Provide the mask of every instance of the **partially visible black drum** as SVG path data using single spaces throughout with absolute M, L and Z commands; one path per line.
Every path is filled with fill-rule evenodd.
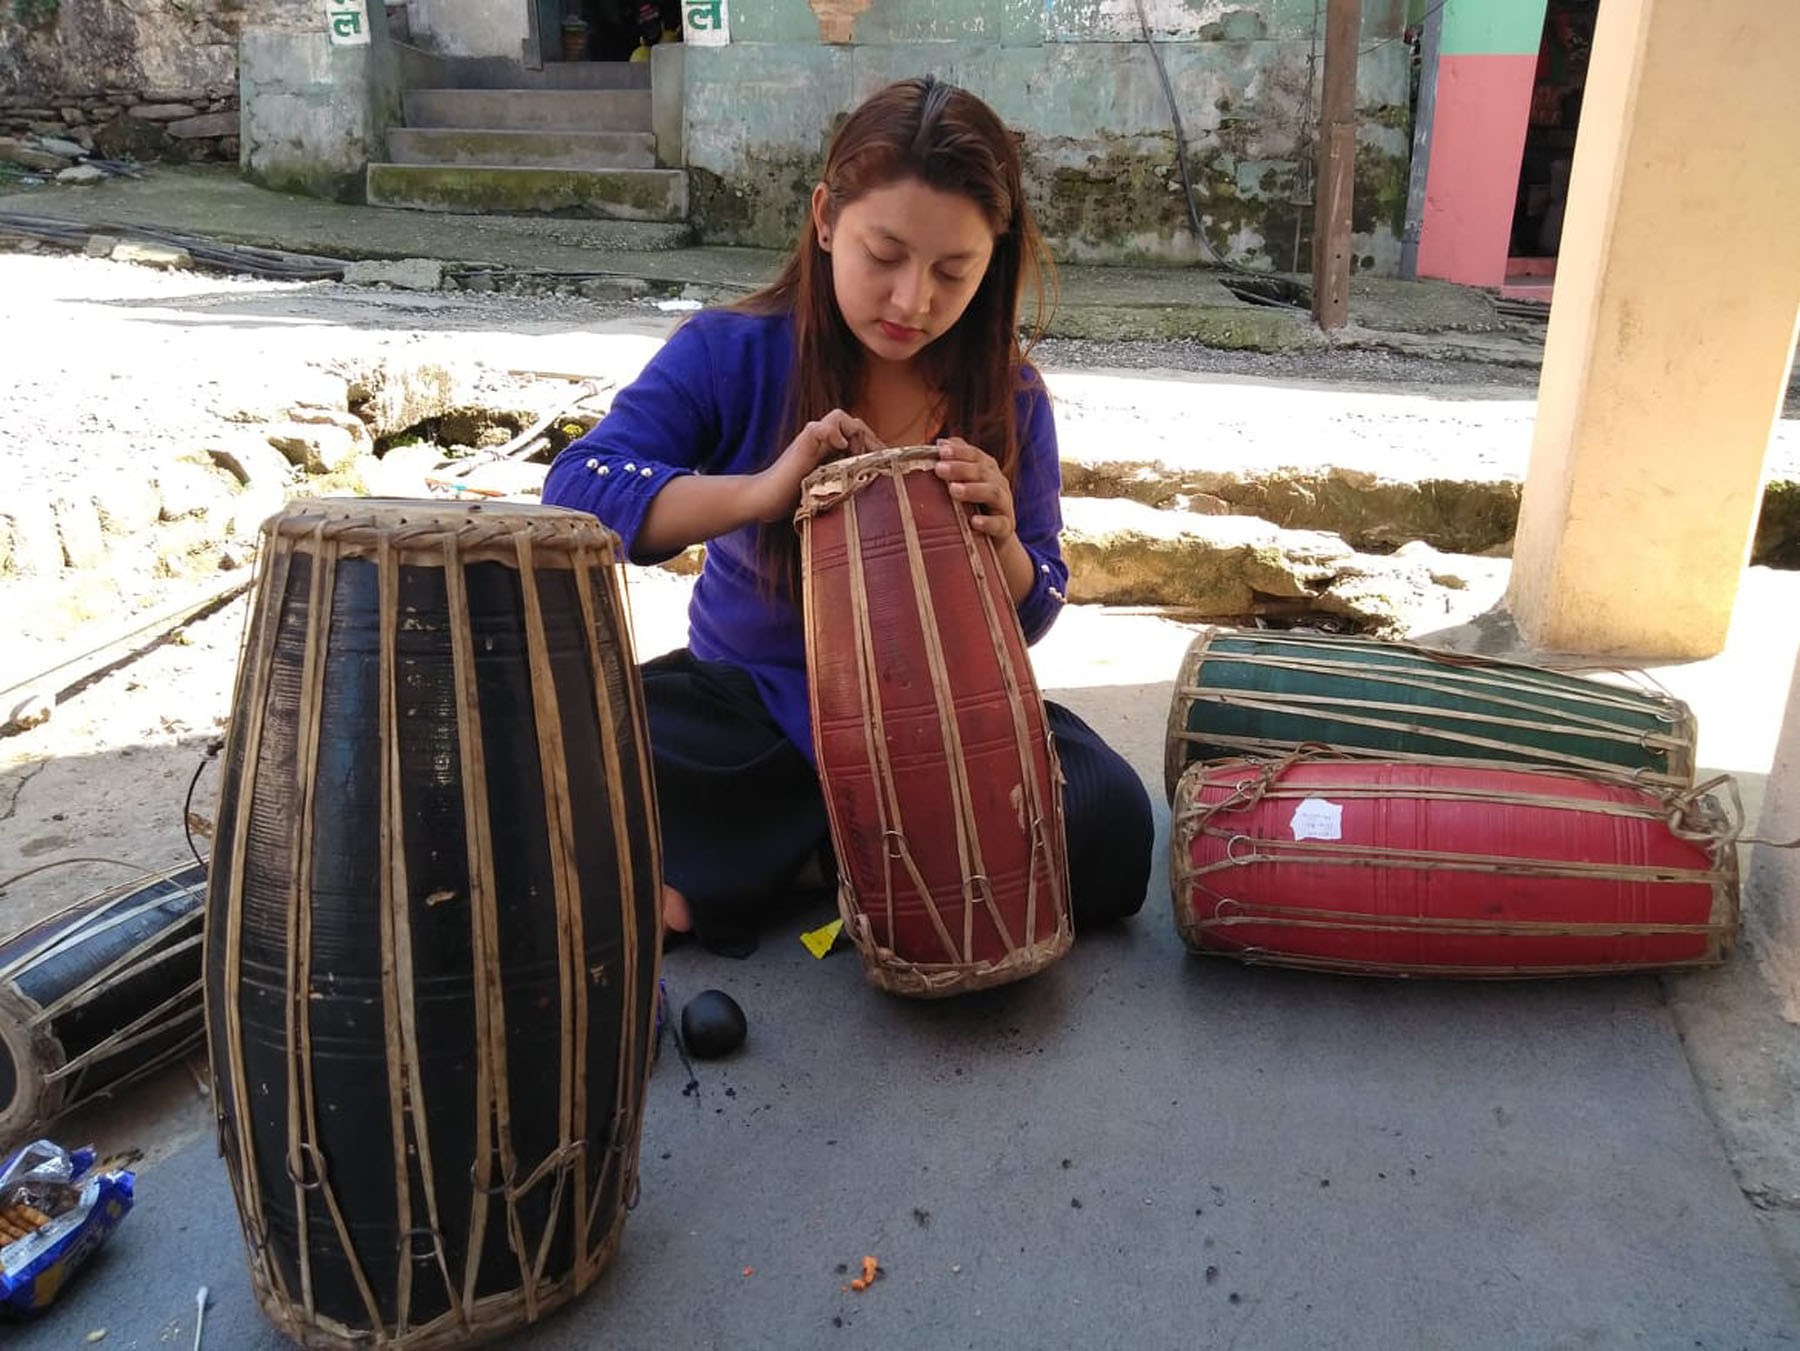
M 73 1108 L 110 1093 L 194 1049 L 202 1037 L 201 943 L 206 877 L 198 863 L 100 892 L 0 942 L 0 1152 L 32 1136 L 46 1123 Z

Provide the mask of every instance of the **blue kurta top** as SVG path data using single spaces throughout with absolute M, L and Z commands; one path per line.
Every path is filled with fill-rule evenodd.
M 680 327 L 630 386 L 619 392 L 605 420 L 559 455 L 546 476 L 543 502 L 589 512 L 620 536 L 626 557 L 643 564 L 662 560 L 637 548 L 636 536 L 653 497 L 673 478 L 683 473 L 748 474 L 765 468 L 781 449 L 793 355 L 792 319 L 715 310 L 698 313 Z M 732 663 L 749 673 L 774 721 L 809 758 L 813 756 L 803 628 L 796 602 L 759 585 L 758 527 L 749 524 L 707 542 L 706 559 L 689 606 L 689 648 L 698 659 Z M 1060 550 L 1060 469 L 1050 400 L 1038 374 L 1027 367 L 1025 385 L 1016 396 L 1021 459 L 1014 494 L 1017 535 L 1035 565 L 1034 587 L 1017 608 L 1026 639 L 1032 643 L 1049 630 L 1064 602 L 1068 571 Z

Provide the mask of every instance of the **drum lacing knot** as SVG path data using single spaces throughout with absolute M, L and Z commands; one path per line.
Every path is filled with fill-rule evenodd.
M 480 1164 L 479 1160 L 471 1163 L 469 1175 L 471 1185 L 477 1194 L 492 1196 L 510 1192 L 516 1180 L 516 1167 L 506 1169 L 499 1185 L 494 1187 L 482 1187 L 477 1179 L 477 1175 Z
M 1278 780 L 1297 764 L 1316 759 L 1329 754 L 1329 748 L 1319 743 L 1304 743 L 1278 760 L 1261 761 L 1255 778 L 1241 779 L 1230 795 L 1211 810 L 1215 812 L 1231 809 L 1254 810 L 1275 786 Z
M 290 1181 L 305 1192 L 319 1190 L 326 1182 L 327 1170 L 324 1158 L 320 1151 L 309 1142 L 301 1141 L 294 1144 L 294 1151 L 311 1164 L 312 1174 L 311 1180 L 296 1175 L 294 1158 L 291 1153 L 284 1161 L 284 1169 Z
M 438 1261 L 444 1255 L 441 1235 L 435 1229 L 427 1227 L 416 1227 L 400 1232 L 396 1242 L 396 1252 L 401 1255 L 401 1260 L 424 1264 Z M 415 1240 L 421 1237 L 428 1241 L 428 1250 L 423 1252 L 417 1250 Z
M 636 1209 L 641 1195 L 641 1175 L 637 1170 L 638 1159 L 636 1153 L 627 1149 L 623 1128 L 615 1130 L 613 1142 L 609 1148 L 609 1154 L 625 1172 L 624 1181 L 624 1191 L 620 1201 L 628 1212 Z
M 584 1138 L 566 1142 L 546 1157 L 541 1166 L 553 1166 L 558 1169 L 566 1168 L 570 1162 L 586 1153 L 589 1144 Z
M 1267 788 L 1266 782 L 1260 777 L 1247 777 L 1239 780 L 1225 798 L 1207 808 L 1204 815 L 1210 815 L 1235 811 L 1252 807 L 1260 800 Z
M 1681 793 L 1664 796 L 1668 807 L 1667 825 L 1672 835 L 1688 841 L 1715 845 L 1735 843 L 1742 832 L 1744 812 L 1736 783 L 1729 775 L 1719 775 Z M 1729 795 L 1730 808 L 1724 807 L 1710 794 L 1721 789 Z
M 549 1177 L 565 1174 L 569 1171 L 574 1160 L 585 1156 L 588 1148 L 588 1141 L 581 1139 L 565 1142 L 540 1160 L 517 1190 L 519 1194 L 528 1193 Z
M 607 1126 L 607 1143 L 601 1163 L 600 1176 L 602 1188 L 607 1176 L 617 1169 L 622 1177 L 623 1193 L 621 1201 L 627 1211 L 634 1210 L 638 1204 L 641 1182 L 636 1168 L 638 1155 L 630 1146 L 630 1118 L 628 1113 L 615 1111 Z M 587 1142 L 578 1142 L 584 1150 Z
M 1227 863 L 1236 866 L 1245 866 L 1256 861 L 1256 856 L 1254 852 L 1245 857 L 1240 857 L 1234 852 L 1239 844 L 1249 845 L 1253 852 L 1257 842 L 1254 838 L 1237 832 L 1228 838 L 1224 851 L 1224 858 Z

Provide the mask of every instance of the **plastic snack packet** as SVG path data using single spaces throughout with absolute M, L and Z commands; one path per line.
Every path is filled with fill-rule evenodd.
M 123 1169 L 95 1168 L 95 1154 L 89 1147 L 68 1151 L 48 1140 L 39 1140 L 23 1147 L 0 1164 L 0 1314 L 29 1315 L 48 1307 L 81 1264 L 105 1242 L 133 1205 L 134 1173 Z

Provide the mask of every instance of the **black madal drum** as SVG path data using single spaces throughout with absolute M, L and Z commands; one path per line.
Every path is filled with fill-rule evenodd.
M 34 1136 L 50 1121 L 72 1109 L 112 1093 L 194 1049 L 202 1038 L 201 945 L 205 874 L 201 865 L 191 864 L 103 891 L 0 941 L 0 1153 Z
M 435 1347 L 466 1344 L 531 1322 L 589 1286 L 614 1253 L 634 1190 L 659 954 L 660 864 L 642 704 L 612 535 L 587 515 L 550 508 L 345 499 L 296 503 L 267 523 L 228 739 L 207 918 L 207 1021 L 221 1137 L 263 1310 L 282 1331 L 309 1346 Z

